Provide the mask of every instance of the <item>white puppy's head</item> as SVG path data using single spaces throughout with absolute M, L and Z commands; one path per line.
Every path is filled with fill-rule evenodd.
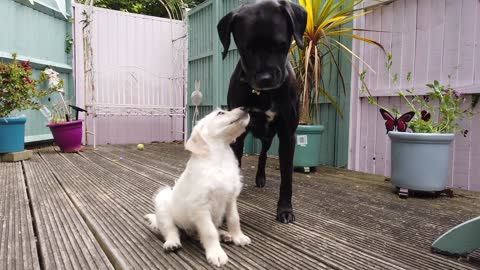
M 207 155 L 210 151 L 211 147 L 219 144 L 223 145 L 232 143 L 235 139 L 245 131 L 250 119 L 249 114 L 242 108 L 236 108 L 235 110 L 229 111 L 218 109 L 212 112 L 199 121 L 193 129 L 192 133 L 185 146 L 186 149 L 191 152 L 198 155 Z

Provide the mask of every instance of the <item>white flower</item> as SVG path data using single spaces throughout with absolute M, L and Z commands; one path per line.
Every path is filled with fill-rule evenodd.
M 43 72 L 47 75 L 48 79 L 48 83 L 50 88 L 56 88 L 60 83 L 59 73 L 54 70 L 50 68 L 48 68 Z M 57 91 L 63 93 L 64 93 L 64 89 L 62 88 L 57 88 L 56 92 Z

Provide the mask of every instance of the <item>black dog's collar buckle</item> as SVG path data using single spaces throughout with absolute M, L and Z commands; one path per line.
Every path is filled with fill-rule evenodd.
M 261 94 L 261 91 L 253 89 L 252 88 L 252 93 L 257 95 L 257 96 Z

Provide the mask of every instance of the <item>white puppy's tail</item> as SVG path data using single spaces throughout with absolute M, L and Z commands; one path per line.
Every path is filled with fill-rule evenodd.
M 144 216 L 151 230 L 156 231 L 160 231 L 160 227 L 159 221 L 163 218 L 170 218 L 169 211 L 171 201 L 172 193 L 172 187 L 162 187 L 155 195 L 154 193 L 153 201 L 155 209 L 155 214 L 148 214 Z

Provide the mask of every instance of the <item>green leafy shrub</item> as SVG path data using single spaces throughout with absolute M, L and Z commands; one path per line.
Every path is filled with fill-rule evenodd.
M 53 89 L 45 90 L 38 90 L 37 86 L 46 80 L 43 72 L 38 80 L 32 77 L 32 70 L 30 66 L 30 62 L 21 62 L 17 60 L 16 54 L 12 54 L 13 58 L 12 62 L 6 63 L 0 62 L 0 117 L 9 117 L 13 111 L 21 111 L 31 109 L 39 109 L 43 106 L 39 102 L 40 98 L 47 96 L 53 91 Z

